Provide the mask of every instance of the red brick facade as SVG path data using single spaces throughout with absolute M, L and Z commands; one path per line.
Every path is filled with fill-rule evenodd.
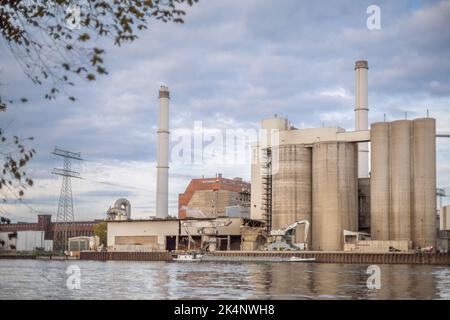
M 38 215 L 38 219 L 37 223 L 24 223 L 4 224 L 0 224 L 0 232 L 6 232 L 29 231 L 45 231 L 45 240 L 53 240 L 54 232 L 57 223 L 51 221 L 51 215 Z M 93 236 L 94 226 L 103 220 L 96 220 L 92 221 L 79 221 L 73 222 L 75 229 L 69 228 L 69 230 L 75 230 L 72 232 L 70 232 L 69 237 L 86 236 Z
M 189 203 L 195 191 L 200 190 L 227 190 L 231 191 L 240 192 L 246 191 L 250 192 L 250 183 L 245 182 L 238 178 L 230 179 L 224 178 L 219 175 L 219 177 L 212 178 L 192 179 L 188 186 L 183 194 L 179 194 L 178 207 L 178 219 L 186 218 L 186 212 L 185 208 Z

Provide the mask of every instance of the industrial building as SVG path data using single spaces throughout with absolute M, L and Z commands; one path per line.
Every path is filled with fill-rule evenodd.
M 44 248 L 47 252 L 57 248 L 53 248 L 54 233 L 58 223 L 51 221 L 51 215 L 45 214 L 39 214 L 37 223 L 16 223 L 0 224 L 0 238 L 4 244 L 0 246 L 0 250 L 27 251 L 32 251 L 37 248 Z M 68 237 L 78 237 L 82 236 L 89 237 L 94 235 L 94 226 L 102 221 L 98 220 L 92 221 L 82 221 L 70 222 Z
M 131 218 L 131 204 L 128 199 L 123 198 L 119 198 L 114 204 L 114 206 L 109 208 L 106 214 L 107 218 L 107 220 L 130 220 Z
M 429 118 L 412 120 L 401 120 L 388 123 L 374 123 L 371 127 L 372 149 L 371 158 L 372 162 L 371 183 L 371 232 L 373 240 L 412 240 L 414 247 L 421 247 L 436 246 L 436 235 L 437 231 L 436 220 L 437 205 L 436 196 L 436 128 L 435 119 Z
M 356 61 L 355 66 L 355 131 L 348 131 L 339 127 L 297 129 L 285 118 L 276 116 L 262 120 L 260 139 L 252 146 L 251 185 L 239 179 L 226 179 L 219 175 L 214 178 L 192 179 L 184 193 L 179 195 L 178 219 L 168 217 L 169 89 L 161 85 L 159 92 L 159 112 L 156 217 L 150 220 L 131 220 L 127 205 L 116 204 L 111 210 L 111 218 L 108 222 L 108 250 L 119 251 L 182 250 L 198 249 L 211 251 L 222 250 L 238 250 L 285 249 L 292 250 L 378 252 L 405 251 L 424 248 L 436 249 L 438 231 L 436 193 L 436 121 L 431 117 L 374 123 L 369 128 L 368 115 L 368 61 Z M 449 219 L 445 207 L 442 211 L 441 225 L 446 228 Z
M 178 207 L 178 218 L 192 217 L 199 218 L 205 217 L 209 218 L 225 216 L 250 217 L 250 184 L 237 177 L 232 179 L 225 178 L 219 173 L 216 177 L 210 178 L 192 179 L 183 194 L 179 194 Z
M 259 144 L 253 147 L 253 152 L 251 194 L 251 218 L 265 221 L 269 229 L 277 229 L 300 220 L 310 221 L 312 226 L 312 236 L 308 240 L 309 247 L 315 250 L 326 250 L 331 251 L 342 250 L 343 244 L 343 230 L 358 231 L 358 153 L 357 142 L 370 140 L 370 131 L 347 132 L 343 129 L 337 127 L 299 130 L 288 126 L 286 119 L 276 117 L 262 122 L 263 130 L 279 132 L 279 137 L 276 142 L 273 138 L 267 145 Z M 298 241 L 303 238 L 302 231 L 296 233 Z
M 444 230 L 446 231 L 450 230 L 450 205 L 449 205 L 442 207 L 440 219 L 440 230 Z
M 241 250 L 243 240 L 241 229 L 254 227 L 260 229 L 263 223 L 244 218 L 231 217 L 231 218 L 174 219 L 160 219 L 138 220 L 123 221 L 119 220 L 107 221 L 107 243 L 108 251 L 113 251 L 134 252 L 138 251 L 143 252 L 163 250 L 187 250 L 204 249 L 209 251 L 222 250 Z M 213 242 L 214 249 L 210 248 Z
M 12 233 L 4 232 L 0 232 L 0 252 L 5 251 L 27 252 L 36 250 L 51 251 L 53 250 L 53 240 L 45 240 L 45 231 L 19 231 Z
M 86 250 L 97 250 L 100 246 L 100 240 L 98 236 L 92 236 L 90 237 L 84 236 L 80 237 L 73 237 L 68 239 L 68 251 L 72 253 L 77 253 L 75 254 L 79 256 L 79 252 Z
M 374 123 L 368 128 L 368 61 L 357 61 L 355 65 L 356 88 L 355 93 L 355 131 L 348 131 L 339 127 L 296 129 L 286 118 L 276 117 L 262 120 L 260 140 L 252 146 L 251 189 L 251 218 L 265 222 L 267 232 L 303 220 L 311 222 L 311 236 L 307 241 L 312 250 L 336 251 L 344 249 L 345 232 L 370 232 L 372 246 L 398 247 L 398 241 L 403 241 L 401 246 L 414 248 L 435 247 L 437 230 L 436 220 L 436 119 L 430 118 Z M 296 241 L 303 239 L 303 230 L 297 230 Z M 371 170 L 369 174 L 369 142 L 371 142 L 370 157 Z M 385 246 L 375 241 L 386 241 Z
M 450 205 L 446 205 L 448 206 L 441 206 L 440 211 L 439 223 L 440 227 L 439 228 L 439 235 L 438 239 L 440 243 L 440 245 L 443 250 L 448 252 L 450 249 Z

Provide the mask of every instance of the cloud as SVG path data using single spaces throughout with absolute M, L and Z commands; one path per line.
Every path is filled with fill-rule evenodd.
M 87 179 L 73 182 L 77 217 L 84 219 L 101 218 L 118 196 L 130 197 L 134 217 L 147 217 L 154 213 L 156 170 L 157 91 L 160 84 L 167 84 L 171 91 L 171 129 L 190 130 L 199 119 L 207 129 L 220 131 L 230 128 L 258 128 L 261 119 L 275 115 L 288 116 L 296 127 L 316 127 L 336 125 L 353 130 L 354 60 L 365 59 L 369 60 L 369 121 L 381 121 L 385 113 L 388 120 L 403 118 L 406 111 L 409 118 L 425 116 L 427 108 L 436 119 L 439 131 L 450 131 L 450 59 L 450 1 L 380 1 L 382 30 L 371 31 L 366 28 L 366 9 L 372 1 L 322 1 L 274 0 L 258 1 L 218 0 L 200 2 L 189 9 L 184 25 L 164 24 L 154 21 L 135 43 L 118 48 L 104 41 L 97 43 L 106 49 L 109 75 L 101 78 L 93 84 L 79 81 L 71 93 L 79 99 L 73 104 L 62 98 L 50 102 L 41 100 L 42 88 L 33 85 L 24 76 L 4 45 L 0 46 L 2 83 L 10 96 L 31 98 L 29 104 L 15 105 L 0 117 L 0 128 L 10 123 L 8 132 L 36 138 L 33 144 L 38 153 L 29 168 L 37 185 L 28 191 L 25 200 L 38 209 L 56 213 L 61 181 L 50 174 L 52 168 L 61 166 L 61 160 L 49 155 L 55 146 L 81 152 L 88 161 L 74 165 Z M 183 191 L 192 177 L 214 176 L 219 171 L 226 176 L 240 176 L 250 180 L 250 165 L 184 165 L 172 164 L 170 173 L 170 212 L 177 214 L 177 194 Z M 445 164 L 449 158 L 450 143 L 441 139 L 438 143 L 438 181 L 440 186 L 450 187 L 449 171 Z M 9 203 L 1 205 L 13 217 L 35 221 L 27 206 Z

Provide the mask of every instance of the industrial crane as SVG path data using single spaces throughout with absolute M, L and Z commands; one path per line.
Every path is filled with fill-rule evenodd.
M 188 226 L 186 222 L 182 222 L 182 225 L 187 235 L 188 235 L 189 243 L 192 243 L 195 247 L 195 242 L 191 235 L 189 231 Z
M 206 251 L 207 250 L 211 252 L 215 251 L 217 247 L 217 243 L 218 227 L 225 227 L 231 224 L 232 221 L 229 218 L 224 220 L 206 220 L 184 221 L 181 223 L 188 236 L 189 242 L 195 245 L 195 242 L 190 232 L 189 228 L 196 228 L 196 233 L 202 236 L 201 245 L 201 251 Z
M 273 230 L 269 233 L 274 241 L 268 245 L 267 250 L 294 250 L 298 249 L 303 250 L 308 250 L 307 240 L 310 223 L 306 220 L 299 220 L 292 224 L 287 226 L 280 229 Z M 293 240 L 296 230 L 297 226 L 302 225 L 302 223 L 305 227 L 304 232 L 304 243 L 294 243 Z

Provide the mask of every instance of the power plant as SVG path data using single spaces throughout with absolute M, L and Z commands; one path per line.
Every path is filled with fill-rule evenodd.
M 311 221 L 311 236 L 308 240 L 308 246 L 313 250 L 336 251 L 343 250 L 347 235 L 360 233 L 359 217 L 365 210 L 370 212 L 370 234 L 363 234 L 371 239 L 374 245 L 380 245 L 375 241 L 385 241 L 387 248 L 398 246 L 399 240 L 408 243 L 407 247 L 414 248 L 435 247 L 437 230 L 436 177 L 436 124 L 433 118 L 374 123 L 368 129 L 368 61 L 356 61 L 355 66 L 356 89 L 355 94 L 355 131 L 347 131 L 339 127 L 300 129 L 293 127 L 286 118 L 276 117 L 262 120 L 260 140 L 252 146 L 251 192 L 251 218 L 265 221 L 266 231 L 282 228 L 301 220 Z M 303 239 L 303 230 L 297 230 L 296 241 Z M 371 142 L 371 171 L 369 175 L 369 142 Z
M 251 185 L 240 178 L 226 178 L 219 174 L 214 177 L 191 180 L 184 193 L 179 194 L 178 218 L 168 216 L 169 140 L 169 89 L 165 85 L 159 88 L 159 104 L 157 156 L 156 215 L 148 219 L 131 219 L 131 202 L 120 197 L 106 213 L 107 235 L 106 252 L 81 252 L 81 259 L 172 260 L 172 251 L 178 260 L 199 258 L 195 256 L 178 256 L 180 252 L 206 251 L 205 260 L 237 259 L 241 261 L 272 259 L 279 261 L 308 261 L 354 263 L 427 263 L 448 264 L 450 254 L 435 253 L 448 251 L 450 226 L 450 206 L 440 209 L 440 231 L 443 235 L 437 247 L 438 233 L 437 196 L 445 196 L 445 191 L 436 187 L 436 137 L 450 137 L 450 134 L 436 133 L 436 120 L 431 117 L 372 123 L 369 129 L 368 114 L 368 61 L 356 61 L 355 66 L 355 131 L 348 131 L 338 126 L 297 129 L 287 118 L 275 116 L 261 121 L 260 137 L 251 147 Z M 51 230 L 49 222 L 33 225 L 0 225 L 0 237 L 6 246 L 14 247 L 17 241 L 10 241 L 16 232 L 35 231 L 39 239 L 26 247 L 41 246 Z M 81 223 L 84 229 L 74 235 L 80 237 L 92 236 L 95 223 Z M 83 239 L 74 238 L 79 248 Z M 425 260 L 423 253 L 429 254 Z
M 369 250 L 408 250 L 420 248 L 435 248 L 437 236 L 436 171 L 436 124 L 433 118 L 372 123 L 369 130 L 368 61 L 362 60 L 355 63 L 355 128 L 352 132 L 336 126 L 332 127 L 297 129 L 287 119 L 276 115 L 272 118 L 262 120 L 259 141 L 252 145 L 250 218 L 261 223 L 262 234 L 268 244 L 273 240 L 269 234 L 277 234 L 300 221 L 305 222 L 311 227 L 308 238 L 306 228 L 291 228 L 289 241 L 294 244 L 304 242 L 303 247 L 316 251 Z M 169 89 L 161 85 L 159 92 L 159 117 L 157 166 L 156 218 L 168 218 L 169 122 Z M 185 194 L 180 194 L 179 205 L 182 219 L 186 218 L 186 209 L 207 212 L 191 218 L 218 218 L 228 216 L 214 207 L 221 201 L 218 190 L 225 187 L 224 181 L 234 181 L 220 178 L 213 179 L 208 183 L 195 193 L 191 183 Z M 203 192 L 206 196 L 193 197 Z
M 264 230 L 262 234 L 270 244 L 270 233 L 276 234 L 300 221 L 306 221 L 311 227 L 309 237 L 305 236 L 306 228 L 290 228 L 293 244 L 305 241 L 304 247 L 317 251 L 361 250 L 360 240 L 369 251 L 376 247 L 391 250 L 436 247 L 437 230 L 436 177 L 436 124 L 433 118 L 374 123 L 369 127 L 368 74 L 369 66 L 367 61 L 361 60 L 355 62 L 355 130 L 351 131 L 336 127 L 297 129 L 287 119 L 276 115 L 272 118 L 262 120 L 260 138 L 252 147 L 250 219 L 261 222 Z M 161 85 L 159 92 L 159 111 L 156 218 L 168 218 L 169 123 L 169 89 Z M 194 207 L 206 211 L 211 208 L 214 217 L 226 216 L 213 207 L 220 199 L 214 200 L 210 197 L 197 197 Z M 180 195 L 181 219 L 186 217 L 187 200 Z M 223 182 L 217 179 L 218 187 L 208 186 L 212 195 L 218 197 Z M 194 192 L 189 187 L 186 193 L 190 200 Z

